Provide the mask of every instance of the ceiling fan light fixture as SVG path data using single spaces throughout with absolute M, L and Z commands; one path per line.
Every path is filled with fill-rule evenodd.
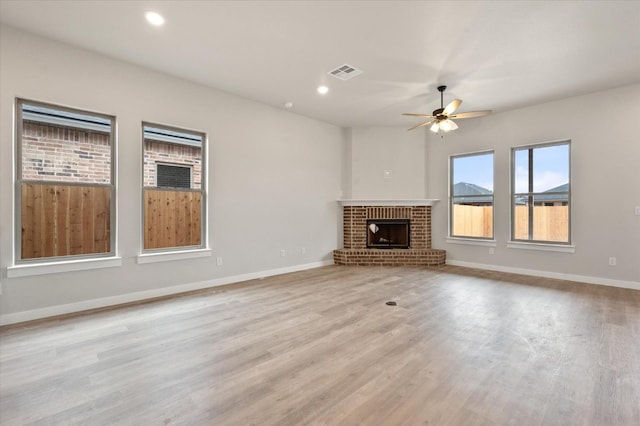
M 442 131 L 446 133 L 447 132 L 451 131 L 452 129 L 449 123 L 449 120 L 444 120 L 440 123 L 440 127 Z
M 443 85 L 437 88 L 440 93 L 441 101 L 440 108 L 434 110 L 431 115 L 427 114 L 404 113 L 401 115 L 419 117 L 427 121 L 412 127 L 408 131 L 427 126 L 433 122 L 430 128 L 432 132 L 441 134 L 456 130 L 458 126 L 451 118 L 459 119 L 479 117 L 490 114 L 492 110 L 473 111 L 469 112 L 457 113 L 456 112 L 462 102 L 460 99 L 455 99 L 449 103 L 445 108 L 443 105 L 443 93 L 447 87 Z
M 445 119 L 440 122 L 440 127 L 442 131 L 446 133 L 447 132 L 452 131 L 457 129 L 458 127 L 455 122 L 449 119 Z
M 456 123 L 449 119 L 446 119 L 435 122 L 430 128 L 430 132 L 431 131 L 435 133 L 446 133 L 457 129 L 458 127 Z

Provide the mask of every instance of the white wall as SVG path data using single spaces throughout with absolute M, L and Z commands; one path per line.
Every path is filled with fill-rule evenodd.
M 426 143 L 424 131 L 409 131 L 405 128 L 387 127 L 351 128 L 351 171 L 351 199 L 420 199 L 426 197 L 425 167 L 426 161 Z M 384 171 L 391 170 L 391 178 L 385 178 Z
M 491 269 L 517 269 L 543 271 L 589 278 L 594 282 L 640 288 L 640 216 L 635 216 L 635 206 L 640 206 L 640 85 L 633 85 L 476 119 L 461 121 L 459 130 L 447 135 L 443 140 L 436 136 L 429 136 L 429 152 L 428 177 L 430 198 L 448 199 L 448 159 L 450 155 L 485 150 L 495 150 L 495 236 L 498 244 L 492 256 L 488 248 L 447 243 L 447 210 L 446 201 L 436 206 L 433 212 L 433 246 L 447 250 L 447 261 L 478 264 Z M 509 236 L 509 217 L 510 147 L 564 139 L 571 139 L 572 173 L 572 234 L 576 253 L 561 253 L 513 249 L 506 246 Z M 617 267 L 608 266 L 608 257 L 617 257 Z
M 0 39 L 0 246 L 3 282 L 0 309 L 6 323 L 11 318 L 25 319 L 91 305 L 90 300 L 125 301 L 128 295 L 141 292 L 148 296 L 179 285 L 224 281 L 224 277 L 246 276 L 319 264 L 331 260 L 331 251 L 339 246 L 338 207 L 336 201 L 342 194 L 344 131 L 334 126 L 145 69 L 3 27 Z M 13 183 L 13 107 L 15 96 L 116 115 L 118 125 L 118 254 L 124 259 L 121 267 L 7 279 L 5 268 L 13 263 Z M 209 238 L 214 257 L 138 265 L 134 260 L 140 250 L 141 160 L 140 133 L 142 120 L 207 132 L 209 140 Z M 223 266 L 216 266 L 215 257 L 223 257 Z M 280 257 L 280 249 L 287 249 L 288 256 Z
M 341 246 L 340 212 L 336 198 L 433 198 L 442 200 L 433 208 L 433 247 L 446 249 L 449 261 L 495 269 L 516 269 L 590 278 L 602 283 L 640 285 L 640 216 L 634 216 L 634 206 L 640 206 L 640 85 L 635 85 L 461 122 L 460 129 L 441 139 L 427 132 L 385 127 L 344 129 L 161 74 L 3 27 L 0 34 L 0 261 L 2 285 L 0 321 L 22 320 L 99 304 L 173 291 L 181 286 L 201 286 L 329 262 L 332 249 Z M 13 103 L 16 96 L 117 115 L 118 125 L 118 227 L 120 267 L 8 279 L 5 268 L 13 263 L 13 124 Z M 140 265 L 134 262 L 140 246 L 140 169 L 141 163 L 140 124 L 143 120 L 205 131 L 209 137 L 209 237 L 214 257 Z M 572 140 L 573 237 L 576 253 L 536 252 L 506 248 L 509 235 L 509 149 L 514 146 L 568 138 Z M 491 149 L 495 150 L 495 206 L 497 248 L 492 256 L 486 247 L 447 244 L 447 167 L 449 155 Z M 609 256 L 617 257 L 617 267 L 606 266 Z M 386 168 L 392 170 L 393 179 L 383 179 Z M 224 258 L 222 267 L 215 266 L 216 256 Z M 289 254 L 285 259 L 278 255 L 283 247 Z

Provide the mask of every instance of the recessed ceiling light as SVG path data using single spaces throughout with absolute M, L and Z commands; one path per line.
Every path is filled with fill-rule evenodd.
M 292 108 L 294 106 L 293 102 L 289 101 L 284 103 L 284 107 L 288 109 Z
M 164 24 L 165 20 L 163 16 L 156 12 L 150 11 L 145 13 L 146 18 L 149 23 L 155 26 L 161 26 Z
M 317 92 L 324 95 L 324 94 L 328 93 L 329 89 L 327 86 L 320 86 L 317 88 Z

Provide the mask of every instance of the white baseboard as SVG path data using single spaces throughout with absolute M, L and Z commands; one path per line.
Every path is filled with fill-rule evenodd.
M 316 268 L 334 264 L 333 260 L 326 260 L 317 262 L 250 273 L 179 285 L 97 299 L 88 300 L 79 302 L 8 314 L 0 315 L 0 325 L 7 325 L 39 319 L 89 310 L 145 300 L 160 297 L 236 283 L 261 278 Z
M 494 271 L 511 273 L 557 279 L 586 283 L 607 286 L 640 290 L 640 282 L 618 280 L 596 277 L 560 273 L 554 272 L 503 266 L 452 260 L 447 260 L 445 264 L 449 265 Z
M 266 277 L 316 268 L 334 264 L 333 260 L 328 260 L 304 264 L 214 279 L 145 291 L 97 299 L 8 314 L 0 315 L 0 325 L 7 325 L 61 315 L 145 300 L 160 297 L 236 283 Z M 552 272 L 469 262 L 451 260 L 447 260 L 448 265 L 459 266 L 478 269 L 527 275 L 558 279 L 608 286 L 640 290 L 640 282 L 627 281 Z

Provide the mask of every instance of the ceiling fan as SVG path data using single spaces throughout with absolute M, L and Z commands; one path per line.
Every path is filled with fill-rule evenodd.
M 441 107 L 433 111 L 432 115 L 426 114 L 422 114 L 404 113 L 401 115 L 419 117 L 427 119 L 424 123 L 419 124 L 407 130 L 412 130 L 432 124 L 430 130 L 435 133 L 443 132 L 444 133 L 455 130 L 459 127 L 452 119 L 456 119 L 473 118 L 488 115 L 493 111 L 489 110 L 466 112 L 454 114 L 462 102 L 462 100 L 456 99 L 452 101 L 445 107 L 443 107 L 443 92 L 446 90 L 447 86 L 443 85 L 437 88 L 441 96 Z

